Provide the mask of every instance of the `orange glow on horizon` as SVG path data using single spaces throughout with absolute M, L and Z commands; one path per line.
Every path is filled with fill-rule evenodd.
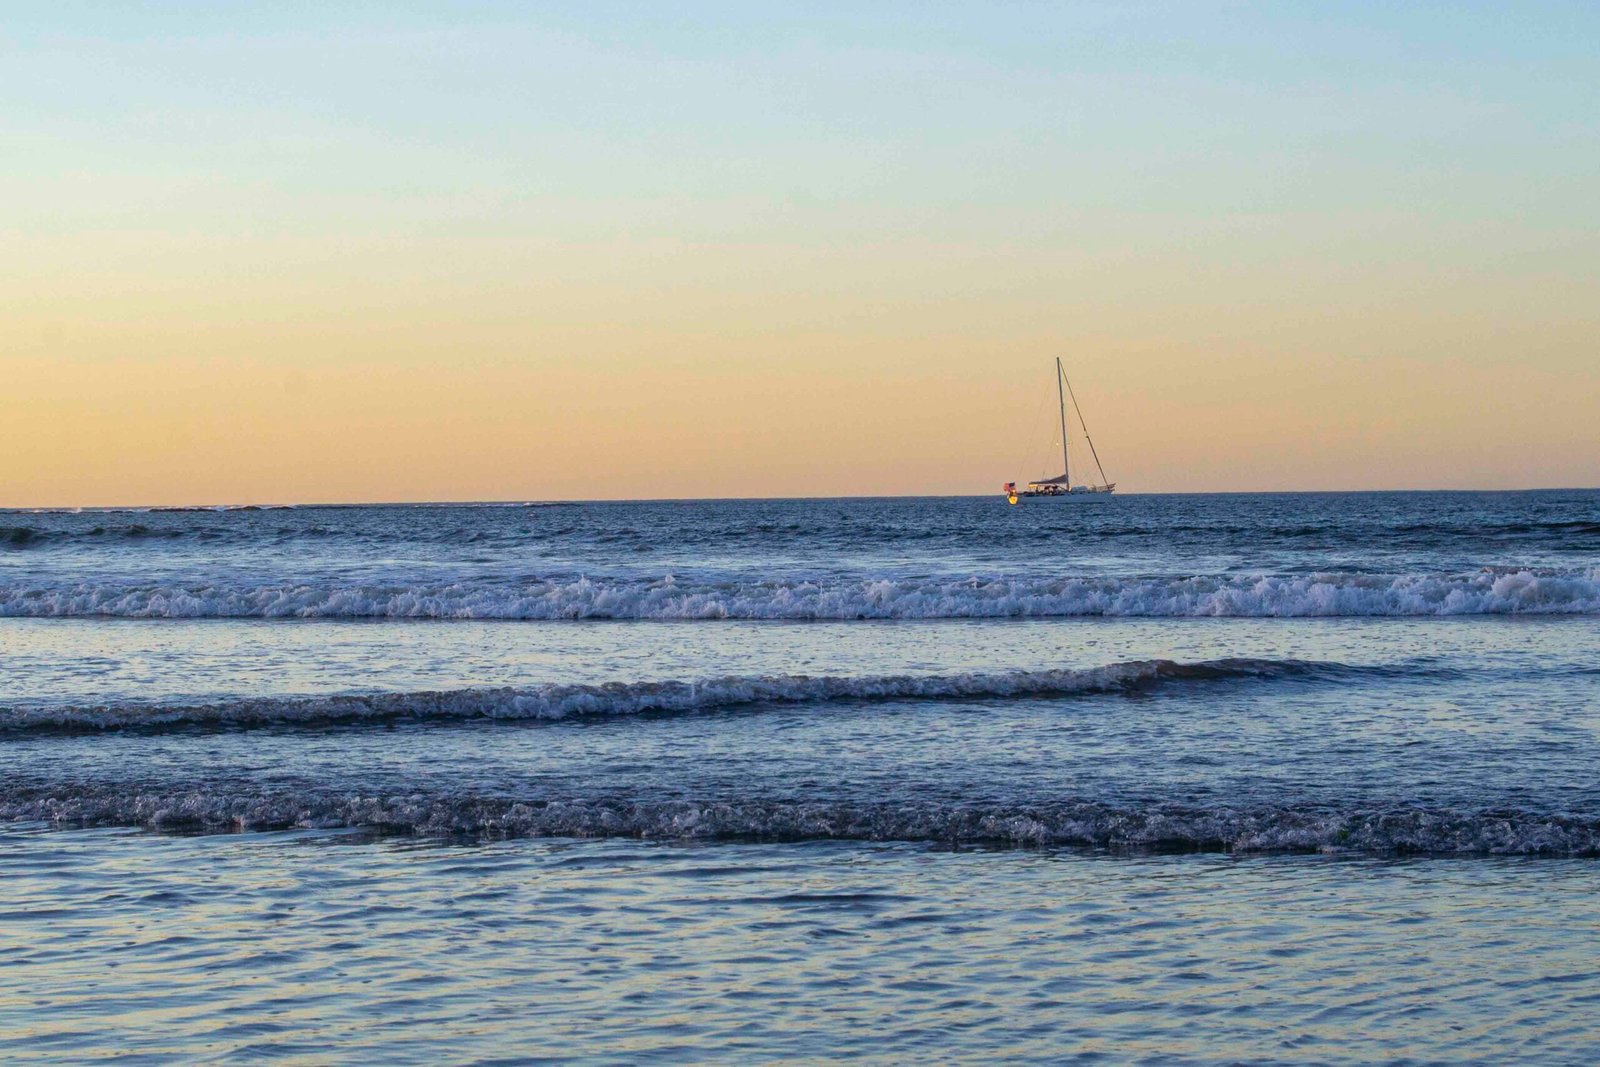
M 1230 15 L 1021 6 L 1001 12 L 872 8 L 811 20 L 731 8 L 707 20 L 592 13 L 268 8 L 205 16 L 36 10 L 12 25 L 13 165 L 0 178 L 8 213 L 0 248 L 0 506 L 993 493 L 1004 480 L 1025 480 L 1030 421 L 1062 357 L 1120 492 L 1600 486 L 1600 332 L 1592 96 L 1591 15 L 1579 9 L 1527 18 L 1482 12 L 1449 20 L 1378 6 L 1337 16 L 1284 9 Z

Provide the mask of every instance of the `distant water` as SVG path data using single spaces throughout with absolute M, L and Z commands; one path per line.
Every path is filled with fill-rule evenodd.
M 606 1055 L 1023 1059 L 1096 1051 L 1113 1060 L 1592 1058 L 1597 1039 L 1575 1019 L 1600 998 L 1600 976 L 1573 941 L 1592 924 L 1600 813 L 1600 491 L 1139 496 L 1023 503 L 991 498 L 0 513 L 0 911 L 0 1057 L 73 1061 L 116 1046 L 108 1026 L 153 1057 L 320 1051 L 438 1060 L 425 1020 L 475 1058 L 586 1046 Z M 348 1020 L 394 1017 L 387 1039 Z M 222 1002 L 202 991 L 225 979 L 241 991 Z
M 1107 616 L 1358 616 L 1600 613 L 1600 517 L 1593 492 L 1560 493 L 1310 494 L 1128 497 L 1005 504 L 998 498 L 783 501 L 0 513 L 0 616 L 527 619 L 894 619 Z

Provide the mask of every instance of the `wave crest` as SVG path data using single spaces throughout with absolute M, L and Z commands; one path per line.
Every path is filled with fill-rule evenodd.
M 585 577 L 411 585 L 350 585 L 303 583 L 232 586 L 222 583 L 184 585 L 78 584 L 37 588 L 0 586 L 0 617 L 260 618 L 391 618 L 544 620 L 825 620 L 1060 617 L 1091 616 L 1204 617 L 1430 616 L 1496 614 L 1600 614 L 1600 567 L 1577 571 L 1489 570 L 1466 574 L 1379 575 L 1336 572 L 1291 576 L 1105 577 L 836 578 L 757 581 L 681 581 L 671 576 L 649 579 L 592 579 Z
M 670 681 L 384 693 L 258 697 L 189 704 L 128 704 L 0 707 L 0 730 L 96 730 L 182 726 L 330 725 L 373 720 L 560 719 L 571 717 L 707 711 L 756 704 L 793 704 L 850 701 L 1064 696 L 1079 693 L 1122 691 L 1167 682 L 1290 677 L 1340 673 L 1353 668 L 1308 661 L 1233 658 L 1192 663 L 1157 660 L 1130 661 L 1095 668 L 932 675 L 725 677 L 693 682 Z
M 1292 807 L 1130 807 L 1080 800 L 1013 806 L 978 806 L 921 802 L 867 803 L 776 800 L 654 801 L 607 799 L 513 800 L 481 797 L 267 792 L 190 788 L 127 791 L 105 786 L 50 790 L 0 799 L 0 820 L 44 821 L 60 826 L 139 826 L 168 831 L 229 831 L 353 827 L 426 835 L 620 837 L 692 840 L 821 840 L 908 841 L 950 845 L 1069 846 L 1127 850 L 1170 849 L 1241 852 L 1328 852 L 1600 856 L 1600 819 L 1505 809 L 1441 809 L 1401 805 L 1334 810 Z

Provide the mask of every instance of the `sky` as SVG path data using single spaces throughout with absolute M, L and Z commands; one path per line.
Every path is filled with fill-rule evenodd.
M 1054 358 L 1064 361 L 1109 474 L 1126 492 L 1600 486 L 1600 6 L 1592 4 L 858 3 L 57 3 L 10 6 L 0 21 L 0 506 L 980 493 L 1048 471 Z

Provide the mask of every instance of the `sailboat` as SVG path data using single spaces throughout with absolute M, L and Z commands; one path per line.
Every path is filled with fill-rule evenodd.
M 1116 483 L 1108 481 L 1060 359 L 1056 358 L 1055 364 L 1061 437 L 1063 471 L 1061 475 L 1027 482 L 1025 488 L 1019 491 L 1015 482 L 1005 482 L 1003 491 L 1009 503 L 1015 505 L 1022 499 L 1049 498 L 1112 494 L 1115 490 Z M 1068 397 L 1072 399 L 1075 412 L 1099 476 L 1099 483 L 1072 484 L 1071 467 L 1068 455 L 1065 402 Z

